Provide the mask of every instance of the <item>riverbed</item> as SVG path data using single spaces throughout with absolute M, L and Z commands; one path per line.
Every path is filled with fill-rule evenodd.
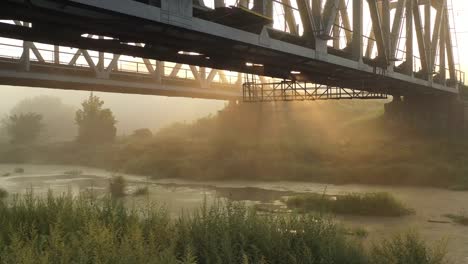
M 166 207 L 171 216 L 175 217 L 184 212 L 189 212 L 198 208 L 204 203 L 212 203 L 221 199 L 226 199 L 242 201 L 249 205 L 269 205 L 277 207 L 284 207 L 282 201 L 285 197 L 300 193 L 325 193 L 332 196 L 352 192 L 360 193 L 369 192 L 388 192 L 409 207 L 415 210 L 415 214 L 403 217 L 377 217 L 335 216 L 336 220 L 349 227 L 357 227 L 365 229 L 368 234 L 365 243 L 370 244 L 374 241 L 390 237 L 395 234 L 412 230 L 416 231 L 425 239 L 430 242 L 445 241 L 449 257 L 456 264 L 468 264 L 468 227 L 454 223 L 443 215 L 450 214 L 468 214 L 468 192 L 461 192 L 442 189 L 428 188 L 405 187 L 364 185 L 328 185 L 309 182 L 285 181 L 278 182 L 250 181 L 192 181 L 176 179 L 151 179 L 141 176 L 123 174 L 128 183 L 128 192 L 131 193 L 139 187 L 148 187 L 150 194 L 137 197 L 130 195 L 125 198 L 125 202 L 129 204 L 154 203 Z M 0 187 L 6 190 L 11 194 L 20 194 L 30 191 L 38 195 L 46 194 L 50 189 L 54 194 L 69 193 L 76 195 L 83 192 L 91 192 L 97 196 L 106 194 L 108 189 L 109 181 L 114 174 L 104 170 L 93 168 L 74 166 L 48 165 L 0 164 Z M 20 167 L 24 172 L 14 171 Z

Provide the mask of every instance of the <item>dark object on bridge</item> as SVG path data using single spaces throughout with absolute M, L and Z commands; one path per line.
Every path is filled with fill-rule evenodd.
M 133 0 L 141 3 L 147 4 L 152 6 L 161 7 L 161 0 Z
M 394 67 L 394 71 L 400 73 L 406 74 L 410 72 L 412 69 L 412 65 L 408 64 L 407 61 L 402 62 L 399 66 Z
M 278 30 L 272 28 L 268 28 L 268 35 L 273 39 L 279 40 L 290 43 L 302 46 L 306 46 L 312 48 L 316 47 L 311 39 L 307 39 L 297 35 L 290 34 L 286 32 Z
M 425 71 L 421 70 L 417 72 L 414 75 L 415 77 L 420 79 L 427 80 L 427 75 Z
M 240 7 L 236 7 L 233 6 L 229 7 L 221 7 L 214 10 L 211 9 L 204 11 L 200 9 L 194 9 L 194 16 L 235 28 L 250 32 L 256 33 L 258 34 L 262 31 L 263 27 L 272 23 L 273 19 L 252 11 L 246 8 Z
M 387 62 L 385 58 L 377 56 L 378 57 L 373 58 L 369 58 L 363 57 L 363 62 L 368 65 L 375 67 L 387 68 Z
M 351 58 L 352 56 L 352 47 L 353 46 L 349 45 L 342 49 L 337 49 L 332 47 L 328 47 L 328 53 L 331 54 L 345 58 Z

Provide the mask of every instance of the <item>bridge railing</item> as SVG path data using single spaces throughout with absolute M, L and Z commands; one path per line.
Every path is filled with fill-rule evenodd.
M 158 61 L 150 59 L 134 58 L 127 56 L 120 56 L 114 65 L 111 72 L 121 74 L 136 74 L 146 76 L 152 76 L 156 70 L 159 70 L 163 78 L 177 79 L 195 81 L 200 76 L 196 76 L 203 70 L 206 78 L 212 71 L 216 71 L 210 78 L 211 82 L 234 87 L 240 87 L 245 78 L 242 74 L 235 72 L 225 71 L 182 64 L 168 62 L 158 63 Z M 51 45 L 36 43 L 29 44 L 29 62 L 39 63 L 43 67 L 74 67 L 75 70 L 86 71 L 93 71 L 93 67 L 98 67 L 102 58 L 103 63 L 102 67 L 109 67 L 115 58 L 115 54 L 105 53 L 100 53 L 96 51 L 88 51 L 65 47 L 55 47 Z M 0 58 L 12 62 L 20 62 L 25 48 L 25 44 L 18 40 L 0 38 Z

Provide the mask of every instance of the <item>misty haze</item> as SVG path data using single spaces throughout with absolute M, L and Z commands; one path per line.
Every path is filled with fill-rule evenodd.
M 39 263 L 274 264 L 468 264 L 468 90 L 465 79 L 467 32 L 463 32 L 468 1 L 367 0 L 244 0 L 109 0 L 93 1 L 71 0 L 3 0 L 0 4 L 0 263 Z

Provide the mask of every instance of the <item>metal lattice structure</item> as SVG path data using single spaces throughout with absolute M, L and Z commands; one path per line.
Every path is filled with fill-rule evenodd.
M 387 95 L 386 91 L 379 92 L 371 92 L 335 87 L 325 86 L 327 85 L 313 84 L 304 82 L 282 81 L 281 82 L 265 83 L 247 82 L 243 84 L 243 102 L 263 102 L 286 101 L 304 101 L 327 100 L 352 99 L 387 99 Z
M 241 0 L 237 1 L 207 0 L 3 0 L 0 5 L 0 37 L 24 40 L 23 53 L 19 59 L 3 58 L 1 62 L 0 84 L 12 84 L 31 85 L 40 81 L 41 86 L 76 89 L 97 89 L 110 91 L 227 99 L 242 98 L 244 89 L 259 90 L 251 84 L 241 85 L 245 81 L 239 74 L 233 73 L 235 81 L 231 83 L 224 72 L 218 69 L 272 77 L 276 79 L 259 78 L 263 87 L 272 87 L 280 80 L 291 80 L 282 83 L 301 87 L 304 82 L 309 87 L 319 87 L 329 92 L 332 86 L 345 94 L 352 90 L 350 98 L 371 98 L 384 92 L 393 95 L 443 94 L 458 95 L 460 84 L 464 83 L 464 74 L 457 67 L 453 46 L 454 38 L 447 0 Z M 130 73 L 118 67 L 123 56 L 136 57 L 143 70 Z M 42 60 L 35 43 L 53 44 L 52 61 Z M 60 60 L 61 47 L 72 47 L 78 50 L 66 64 Z M 72 63 L 77 56 L 86 62 L 86 74 Z M 180 70 L 186 70 L 190 76 L 183 82 L 179 75 Z M 307 98 L 322 99 L 316 95 Z M 355 91 L 363 91 L 371 97 Z

